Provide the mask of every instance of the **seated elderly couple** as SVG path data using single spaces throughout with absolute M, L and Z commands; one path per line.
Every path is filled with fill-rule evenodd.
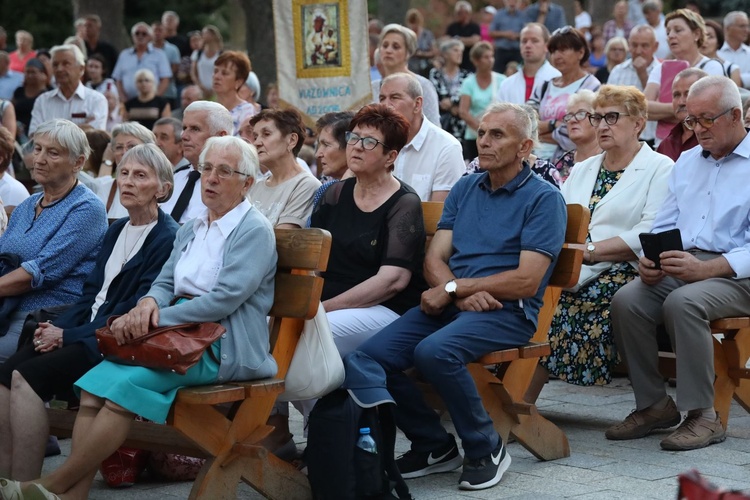
M 123 155 L 116 176 L 121 202 L 129 214 L 108 227 L 102 202 L 75 179 L 90 151 L 84 133 L 69 121 L 55 120 L 39 126 L 35 135 L 34 176 L 44 189 L 18 206 L 0 243 L 0 252 L 17 254 L 21 265 L 0 277 L 5 306 L 12 299 L 17 305 L 4 340 L 14 333 L 12 342 L 18 343 L 17 320 L 38 308 L 72 304 L 52 322 L 42 322 L 29 339 L 0 366 L 0 488 L 0 498 L 86 498 L 99 464 L 123 443 L 135 414 L 163 423 L 179 387 L 224 381 L 267 377 L 276 374 L 276 364 L 270 355 L 266 317 L 273 300 L 273 280 L 276 264 L 275 241 L 272 225 L 245 198 L 260 170 L 256 149 L 235 137 L 209 138 L 200 156 L 201 194 L 207 212 L 180 228 L 157 205 L 171 194 L 173 179 L 171 163 L 155 145 L 138 145 Z M 142 335 L 150 326 L 209 321 L 220 322 L 228 331 L 185 375 L 101 361 L 93 332 L 115 314 L 123 315 L 113 323 L 113 330 L 120 340 Z M 58 470 L 40 478 L 48 427 L 43 403 L 74 385 L 81 401 L 73 435 L 72 454 Z M 172 305 L 173 298 L 186 295 L 196 298 Z

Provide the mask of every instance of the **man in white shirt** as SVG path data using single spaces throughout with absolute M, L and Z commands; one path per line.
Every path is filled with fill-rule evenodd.
M 379 101 L 402 114 L 410 123 L 409 135 L 407 144 L 399 153 L 394 166 L 394 175 L 414 189 L 422 201 L 443 201 L 453 185 L 463 175 L 464 165 L 461 145 L 455 137 L 427 120 L 422 111 L 422 89 L 419 81 L 412 74 L 396 73 L 383 79 L 380 89 Z
M 688 92 L 686 125 L 694 130 L 700 145 L 683 153 L 677 161 L 671 175 L 668 194 L 654 221 L 653 233 L 679 228 L 684 250 L 667 250 L 659 255 L 661 269 L 645 256 L 639 259 L 639 276 L 616 293 L 611 304 L 612 325 L 618 349 L 627 362 L 637 407 L 624 421 L 609 428 L 605 434 L 608 439 L 621 440 L 642 438 L 655 429 L 671 427 L 681 422 L 680 410 L 688 413 L 678 428 L 660 442 L 663 449 L 675 451 L 701 448 L 725 440 L 725 431 L 714 407 L 714 378 L 713 339 L 709 323 L 716 318 L 750 315 L 750 222 L 747 217 L 750 201 L 745 190 L 737 187 L 749 184 L 750 139 L 743 125 L 742 101 L 737 86 L 725 76 L 706 76 L 693 83 Z M 677 368 L 677 405 L 667 394 L 658 367 L 656 331 L 659 323 L 663 324 L 675 348 Z
M 613 68 L 606 83 L 616 85 L 627 85 L 636 87 L 643 93 L 650 73 L 657 62 L 654 56 L 659 44 L 656 39 L 654 30 L 651 26 L 644 24 L 635 27 L 631 30 L 628 41 L 631 57 Z M 648 121 L 641 135 L 642 140 L 654 143 L 657 121 Z
M 724 44 L 718 51 L 717 55 L 727 61 L 734 63 L 740 68 L 742 84 L 743 88 L 750 88 L 750 46 L 744 43 L 747 38 L 750 31 L 750 22 L 746 13 L 741 11 L 734 11 L 727 14 L 724 18 L 724 30 L 725 40 Z
M 495 99 L 500 102 L 508 102 L 518 104 L 524 104 L 537 88 L 547 81 L 560 76 L 560 72 L 551 65 L 547 59 L 548 50 L 547 46 L 550 36 L 549 30 L 542 24 L 534 22 L 528 24 L 520 31 L 520 45 L 523 64 L 520 70 L 502 82 Z
M 163 211 L 170 214 L 178 222 L 182 224 L 202 214 L 205 208 L 201 198 L 200 180 L 200 174 L 195 168 L 198 163 L 200 154 L 208 137 L 230 135 L 233 131 L 233 123 L 231 115 L 225 107 L 215 102 L 207 101 L 196 101 L 189 105 L 184 112 L 182 124 L 182 135 L 181 140 L 185 159 L 190 163 L 190 167 L 174 172 L 175 185 L 172 197 L 161 205 Z
M 664 24 L 664 17 L 662 11 L 662 4 L 660 0 L 647 0 L 642 6 L 645 22 L 644 24 L 650 26 L 654 31 L 655 37 L 658 44 L 657 48 L 655 52 L 655 57 L 660 60 L 669 58 L 671 54 L 667 38 L 666 28 Z
M 58 88 L 41 94 L 34 103 L 29 130 L 29 135 L 33 134 L 39 125 L 52 119 L 59 118 L 68 120 L 79 125 L 87 124 L 96 129 L 106 130 L 108 111 L 107 97 L 95 90 L 86 87 L 81 82 L 85 67 L 85 60 L 81 50 L 75 45 L 69 44 L 52 47 L 51 52 L 53 72 Z

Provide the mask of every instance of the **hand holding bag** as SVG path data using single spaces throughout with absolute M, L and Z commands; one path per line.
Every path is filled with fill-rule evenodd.
M 278 397 L 280 401 L 306 400 L 321 397 L 341 386 L 345 375 L 343 362 L 334 342 L 324 307 L 319 303 L 318 312 L 313 319 L 305 321 L 304 327 L 293 356 L 289 369 L 285 378 L 285 392 Z
M 188 369 L 198 362 L 207 348 L 227 331 L 223 326 L 217 323 L 188 323 L 171 326 L 155 328 L 141 337 L 129 339 L 122 345 L 118 345 L 115 337 L 110 328 L 112 322 L 120 316 L 111 316 L 107 321 L 107 325 L 96 330 L 96 336 L 99 349 L 103 357 L 117 363 L 172 371 L 184 375 Z

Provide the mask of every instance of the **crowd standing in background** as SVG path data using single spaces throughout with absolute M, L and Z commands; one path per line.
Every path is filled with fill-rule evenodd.
M 680 377 L 677 405 L 649 375 L 654 316 L 666 311 L 669 335 L 707 319 L 699 306 L 681 319 L 670 297 L 684 294 L 699 303 L 715 292 L 734 305 L 750 301 L 750 247 L 746 196 L 730 189 L 744 182 L 750 150 L 743 125 L 750 99 L 750 22 L 746 12 L 734 11 L 717 20 L 703 19 L 696 2 L 666 13 L 660 0 L 620 0 L 605 23 L 594 23 L 588 11 L 592 0 L 575 0 L 573 20 L 552 0 L 506 0 L 474 10 L 476 2 L 457 0 L 444 33 L 430 31 L 423 9 L 409 9 L 402 24 L 368 20 L 369 68 L 374 102 L 358 110 L 324 115 L 311 130 L 296 110 L 284 109 L 276 82 L 260 81 L 244 51 L 229 50 L 217 25 L 185 32 L 175 11 L 130 27 L 130 46 L 119 52 L 102 35 L 102 20 L 92 13 L 74 21 L 68 38 L 50 48 L 35 48 L 34 33 L 18 29 L 9 48 L 3 27 L 0 35 L 0 250 L 19 256 L 12 269 L 0 261 L 0 320 L 0 363 L 11 357 L 15 364 L 0 368 L 0 416 L 8 411 L 13 366 L 25 366 L 20 393 L 33 397 L 35 416 L 52 394 L 38 377 L 39 355 L 59 349 L 57 360 L 78 356 L 81 370 L 68 373 L 65 386 L 81 378 L 95 419 L 112 419 L 121 431 L 143 408 L 93 384 L 93 330 L 110 312 L 131 313 L 121 331 L 140 332 L 139 312 L 163 309 L 164 318 L 183 318 L 169 302 L 177 284 L 192 295 L 222 298 L 224 284 L 244 297 L 221 320 L 231 326 L 245 315 L 260 326 L 270 306 L 271 227 L 322 227 L 334 234 L 323 299 L 339 351 L 373 358 L 387 373 L 412 449 L 397 462 L 407 478 L 464 467 L 460 487 L 479 490 L 497 484 L 511 461 L 466 373 L 450 370 L 434 360 L 460 359 L 460 366 L 489 350 L 524 343 L 533 330 L 543 288 L 490 287 L 483 277 L 514 266 L 536 285 L 545 283 L 560 246 L 564 201 L 588 206 L 592 214 L 579 283 L 564 292 L 549 333 L 553 353 L 542 360 L 526 400 L 534 402 L 549 375 L 582 386 L 610 383 L 618 361 L 635 362 L 634 387 L 638 410 L 606 432 L 607 439 L 633 439 L 680 422 L 679 410 L 689 412 L 685 422 L 660 445 L 669 450 L 695 449 L 722 441 L 725 436 L 711 407 L 711 380 L 697 373 L 711 349 L 693 336 L 676 343 Z M 0 457 L 0 476 L 23 481 L 38 477 L 42 438 L 24 456 L 11 421 L 0 418 Z M 414 364 L 442 391 L 462 445 L 418 402 L 400 372 Z M 122 288 L 116 277 L 136 271 L 111 263 L 124 255 L 123 265 L 159 240 L 176 244 L 165 273 L 153 268 L 138 289 Z M 638 234 L 653 229 L 681 228 L 687 252 L 671 253 L 661 271 L 643 257 Z M 90 473 L 114 446 L 83 460 L 74 478 L 62 478 L 77 462 L 37 483 L 57 494 L 85 490 Z M 484 342 L 474 334 L 460 338 L 464 352 L 435 339 L 461 337 L 450 324 L 464 322 L 469 311 L 484 318 L 476 324 L 515 328 L 496 342 Z M 45 322 L 32 343 L 15 355 L 23 321 L 36 308 L 73 306 L 57 327 Z M 246 350 L 233 335 L 212 349 L 257 358 L 260 376 L 275 372 L 264 333 Z M 446 209 L 426 259 L 420 201 L 445 201 Z M 277 454 L 294 447 L 285 403 L 269 422 L 278 429 L 263 444 Z M 704 227 L 699 208 L 687 206 L 704 186 L 722 194 L 716 219 Z M 215 382 L 237 366 L 205 360 L 193 383 Z M 157 420 L 163 420 L 178 384 L 170 379 L 163 392 Z M 499 257 L 490 239 L 505 231 L 515 236 L 502 243 L 510 252 Z M 257 282 L 244 283 L 230 270 L 251 265 Z M 480 223 L 490 204 L 510 215 L 501 219 Z M 12 498 L 15 482 L 0 478 L 0 498 Z M 711 307 L 711 314 L 748 313 L 745 307 Z M 126 473 L 117 485 L 133 482 L 138 475 L 123 462 Z M 515 215 L 520 209 L 540 214 L 527 224 Z M 403 341 L 413 348 L 410 355 L 393 354 Z M 263 268 L 249 251 L 262 246 Z M 117 308 L 105 301 L 113 292 L 123 305 Z M 709 164 L 727 167 L 709 179 Z M 35 428 L 44 436 L 47 427 L 35 417 Z M 137 304 L 137 298 L 148 292 L 154 299 Z M 195 470 L 171 478 L 194 479 Z M 106 233 L 106 218 L 119 219 Z M 404 341 L 405 330 L 421 332 Z M 251 233 L 263 238 L 247 246 Z M 247 312 L 255 299 L 263 306 Z M 314 401 L 302 404 L 306 416 Z

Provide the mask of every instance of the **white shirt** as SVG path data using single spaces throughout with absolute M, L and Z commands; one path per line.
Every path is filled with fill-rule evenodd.
M 575 16 L 575 27 L 578 29 L 587 28 L 591 28 L 592 24 L 592 19 L 590 15 L 587 11 L 582 11 L 580 15 Z M 590 33 L 586 31 L 585 36 L 586 40 L 590 41 L 591 37 Z
M 521 68 L 517 72 L 501 82 L 495 99 L 500 102 L 508 102 L 518 104 L 526 104 L 525 92 L 526 88 L 524 75 Z M 560 72 L 549 63 L 549 61 L 545 61 L 536 73 L 531 96 L 544 82 L 560 76 Z
M 223 257 L 225 244 L 227 239 L 251 207 L 249 201 L 243 199 L 237 206 L 222 217 L 209 225 L 208 220 L 208 211 L 205 207 L 193 224 L 194 238 L 189 242 L 175 266 L 174 271 L 174 277 L 175 295 L 184 295 L 201 296 L 211 291 L 217 283 L 219 273 L 223 266 Z
M 399 153 L 395 163 L 394 175 L 414 189 L 422 201 L 429 201 L 432 191 L 449 191 L 462 175 L 465 170 L 461 145 L 454 136 L 438 127 L 428 120 L 423 115 L 422 124 L 417 134 Z
M 189 173 L 194 170 L 192 166 L 174 173 L 174 188 L 172 196 L 165 202 L 160 205 L 162 210 L 169 215 L 174 208 L 176 203 L 187 183 Z M 188 205 L 181 217 L 178 223 L 182 224 L 201 215 L 206 208 L 202 201 L 201 194 L 201 186 L 200 179 L 197 179 L 193 192 Z
M 89 124 L 95 129 L 106 130 L 108 113 L 108 104 L 104 95 L 79 83 L 70 99 L 66 99 L 59 89 L 55 89 L 42 93 L 36 100 L 33 107 L 31 120 L 28 133 L 33 134 L 38 126 L 47 121 L 58 118 L 67 119 L 78 125 Z
M 671 53 L 668 42 L 666 29 L 664 23 L 664 19 L 661 15 L 659 24 L 655 27 L 651 26 L 654 30 L 656 40 L 659 44 L 655 52 L 654 56 L 660 60 L 666 59 L 670 57 Z
M 739 66 L 741 74 L 742 86 L 746 88 L 750 87 L 750 46 L 743 43 L 735 52 L 726 41 L 723 46 L 717 51 L 717 55 L 726 61 L 730 61 Z
M 157 219 L 146 225 L 136 226 L 132 226 L 130 222 L 126 223 L 118 236 L 109 258 L 106 262 L 102 287 L 96 297 L 91 309 L 92 310 L 91 321 L 93 321 L 100 307 L 106 299 L 109 287 L 114 279 L 120 272 L 127 262 L 140 251 L 150 231 L 154 228 L 158 221 Z
M 641 91 L 645 90 L 635 68 L 632 66 L 633 60 L 628 58 L 626 61 L 615 66 L 612 70 L 607 81 L 607 84 L 633 86 Z M 646 122 L 646 126 L 640 137 L 643 140 L 651 140 L 655 139 L 657 121 L 651 120 Z M 646 69 L 646 73 L 650 74 L 654 66 L 659 63 L 654 59 Z
M 652 232 L 660 232 L 675 228 L 680 228 L 684 250 L 697 249 L 721 253 L 734 271 L 737 279 L 750 277 L 750 199 L 745 188 L 750 182 L 750 134 L 746 136 L 732 153 L 719 160 L 703 156 L 704 150 L 700 145 L 682 153 L 675 165 L 669 181 L 669 190 L 663 205 L 655 219 Z
M 18 206 L 23 201 L 30 196 L 28 191 L 24 185 L 19 181 L 6 172 L 0 178 L 0 198 L 2 199 L 4 206 Z

